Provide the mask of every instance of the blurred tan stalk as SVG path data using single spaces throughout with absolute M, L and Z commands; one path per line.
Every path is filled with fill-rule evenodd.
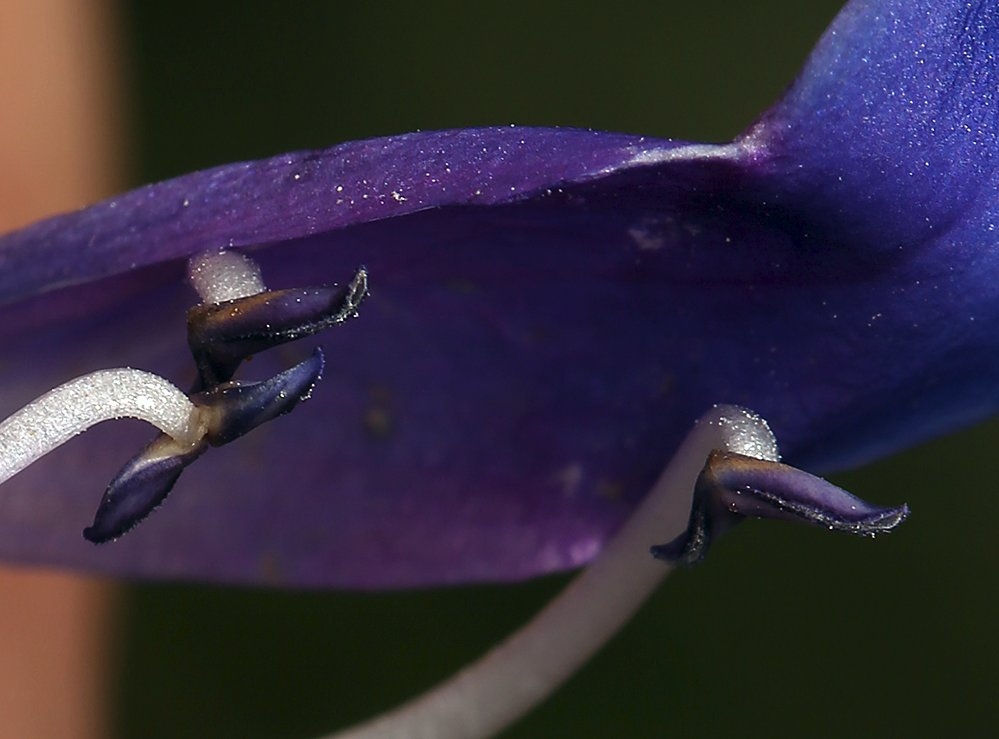
M 53 213 L 72 209 L 110 194 L 119 185 L 122 159 L 119 73 L 116 68 L 117 51 L 111 3 L 107 0 L 3 0 L 0 4 L 0 210 L 0 231 L 5 231 Z M 110 585 L 70 575 L 3 568 L 0 577 L 0 739 L 90 739 L 108 734 L 109 654 L 113 593 Z

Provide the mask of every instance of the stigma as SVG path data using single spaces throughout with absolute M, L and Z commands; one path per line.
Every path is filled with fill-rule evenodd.
M 264 381 L 244 382 L 233 378 L 244 360 L 270 348 L 315 334 L 354 318 L 367 293 L 367 272 L 360 267 L 345 286 L 330 285 L 270 291 L 265 285 L 258 265 L 243 252 L 213 251 L 197 255 L 189 261 L 188 279 L 202 301 L 187 312 L 188 343 L 196 378 L 187 393 L 157 374 L 133 368 L 102 369 L 55 387 L 0 423 L 0 484 L 98 422 L 132 417 L 149 423 L 161 433 L 137 453 L 112 479 L 101 499 L 92 525 L 84 529 L 84 536 L 95 544 L 114 540 L 138 524 L 165 500 L 185 468 L 202 456 L 209 447 L 231 443 L 266 422 L 288 413 L 310 397 L 324 370 L 324 355 L 320 348 L 294 366 Z

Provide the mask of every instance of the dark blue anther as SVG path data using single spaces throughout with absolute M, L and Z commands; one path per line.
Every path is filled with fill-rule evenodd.
M 221 384 L 191 396 L 192 402 L 197 406 L 211 410 L 211 419 L 206 436 L 211 445 L 220 446 L 229 443 L 265 422 L 289 412 L 300 402 L 307 399 L 321 376 L 324 366 L 324 354 L 318 347 L 310 358 L 266 381 L 246 384 L 235 382 Z
M 119 537 L 138 524 L 163 502 L 185 468 L 202 455 L 209 445 L 220 446 L 239 438 L 263 423 L 289 412 L 299 403 L 308 398 L 321 376 L 324 366 L 322 350 L 316 349 L 310 358 L 266 381 L 244 384 L 232 381 L 191 396 L 192 403 L 205 410 L 207 426 L 205 437 L 193 447 L 183 446 L 168 436 L 162 434 L 125 465 L 108 486 L 99 505 L 93 524 L 84 530 L 84 537 L 95 543 L 103 543 Z
M 309 336 L 339 324 L 356 315 L 359 306 L 367 294 L 367 272 L 361 267 L 346 286 L 293 289 L 263 292 L 259 294 L 220 303 L 196 306 L 188 311 L 188 340 L 199 374 L 201 389 L 229 381 L 244 358 L 275 346 Z
M 160 435 L 122 468 L 108 486 L 101 500 L 92 525 L 84 529 L 84 537 L 94 543 L 104 543 L 120 537 L 136 526 L 161 504 L 171 490 L 184 469 L 202 454 L 208 447 L 207 439 L 185 451 L 168 435 Z
M 907 517 L 908 507 L 883 508 L 868 503 L 820 478 L 790 466 L 733 453 L 718 451 L 711 454 L 696 483 L 688 528 L 677 538 L 666 544 L 652 547 L 652 554 L 657 558 L 689 566 L 702 560 L 713 540 L 747 517 L 777 519 L 801 522 L 863 536 L 870 536 L 891 530 Z

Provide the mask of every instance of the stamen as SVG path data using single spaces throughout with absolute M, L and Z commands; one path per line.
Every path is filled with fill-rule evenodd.
M 830 530 L 871 537 L 892 530 L 908 516 L 908 506 L 880 507 L 860 499 L 823 479 L 776 461 L 716 450 L 709 457 L 695 485 L 690 519 L 686 531 L 668 543 L 650 548 L 654 557 L 676 564 L 690 566 L 700 562 L 714 540 L 747 518 L 765 518 L 817 525 Z
M 205 305 L 209 305 L 246 297 L 260 293 L 266 290 L 259 267 L 254 261 L 240 252 L 230 251 L 213 251 L 202 253 L 191 258 L 188 267 L 188 278 Z
M 321 375 L 324 365 L 323 351 L 317 349 L 309 359 L 263 382 L 246 384 L 234 382 L 217 385 L 190 398 L 200 411 L 205 432 L 196 445 L 181 447 L 167 436 L 158 437 L 124 466 L 107 487 L 98 508 L 92 525 L 84 530 L 84 537 L 97 544 L 114 540 L 135 527 L 164 501 L 185 469 L 200 457 L 209 445 L 220 446 L 231 442 L 264 423 L 289 412 L 308 398 Z
M 372 721 L 334 735 L 329 739 L 471 739 L 494 736 L 552 693 L 617 632 L 672 569 L 648 556 L 650 542 L 661 541 L 664 530 L 680 530 L 688 519 L 693 488 L 709 454 L 717 448 L 751 456 L 763 453 L 771 462 L 778 456 L 773 436 L 763 419 L 745 409 L 718 405 L 695 425 L 647 497 L 606 547 L 599 557 L 529 623 L 479 660 L 424 695 Z
M 96 544 L 106 543 L 118 538 L 136 526 L 163 502 L 184 470 L 205 452 L 208 446 L 208 440 L 204 439 L 192 446 L 180 449 L 175 441 L 164 435 L 160 435 L 124 466 L 107 487 L 99 505 L 92 525 L 84 529 L 84 538 Z
M 205 433 L 203 414 L 182 391 L 160 376 L 127 367 L 93 372 L 70 381 L 48 392 L 0 423 L 0 484 L 38 459 L 80 433 L 102 421 L 131 417 L 149 422 L 183 445 L 194 445 Z
M 84 537 L 95 543 L 110 541 L 129 531 L 164 501 L 185 468 L 201 456 L 208 447 L 227 444 L 268 421 L 285 414 L 309 397 L 324 368 L 324 357 L 319 348 L 305 361 L 260 383 L 230 381 L 238 366 L 251 354 L 316 333 L 352 318 L 367 293 L 367 274 L 362 267 L 345 288 L 330 287 L 266 291 L 257 263 L 241 253 L 220 251 L 202 253 L 189 261 L 189 279 L 205 303 L 188 312 L 189 343 L 199 374 L 190 397 L 157 375 L 130 369 L 103 370 L 78 378 L 50 391 L 0 424 L 0 484 L 74 436 L 99 422 L 129 416 L 148 421 L 166 434 L 153 440 L 121 469 L 106 489 L 91 526 L 84 530 Z

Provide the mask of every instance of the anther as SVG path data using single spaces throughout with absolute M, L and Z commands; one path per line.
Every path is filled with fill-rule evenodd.
M 316 384 L 321 377 L 324 366 L 324 356 L 322 350 L 317 348 L 309 359 L 265 381 L 245 384 L 237 382 L 224 383 L 191 396 L 192 402 L 202 410 L 207 419 L 206 437 L 212 446 L 221 446 L 239 438 L 263 423 L 290 412 L 297 404 L 309 398 Z
M 342 287 L 332 286 L 260 292 L 256 294 L 212 304 L 205 303 L 188 310 L 188 340 L 199 374 L 201 385 L 205 387 L 228 381 L 245 358 L 273 347 L 318 333 L 356 316 L 358 308 L 367 294 L 367 272 L 361 267 L 349 283 Z
M 202 439 L 195 445 L 186 449 L 180 448 L 167 436 L 161 435 L 148 445 L 135 457 L 124 466 L 109 484 L 100 502 L 92 525 L 84 529 L 84 537 L 95 544 L 108 542 L 119 537 L 136 526 L 164 501 L 185 468 L 195 461 L 208 447 L 207 439 Z
M 715 539 L 746 518 L 766 518 L 800 522 L 857 535 L 871 536 L 892 530 L 908 516 L 908 506 L 880 507 L 862 500 L 821 478 L 778 462 L 727 451 L 717 450 L 711 453 L 695 485 L 691 514 L 687 529 L 677 538 L 666 544 L 652 547 L 651 551 L 656 558 L 690 566 L 700 562 Z
M 204 420 L 204 433 L 198 444 L 183 448 L 167 436 L 160 436 L 126 464 L 110 483 L 101 500 L 92 525 L 84 530 L 84 537 L 95 543 L 103 543 L 117 538 L 136 526 L 163 502 L 185 469 L 203 454 L 209 445 L 220 446 L 235 440 L 264 423 L 289 412 L 299 403 L 307 399 L 321 376 L 324 365 L 323 353 L 318 348 L 310 358 L 266 381 L 246 384 L 231 382 L 194 395 L 191 399 Z

